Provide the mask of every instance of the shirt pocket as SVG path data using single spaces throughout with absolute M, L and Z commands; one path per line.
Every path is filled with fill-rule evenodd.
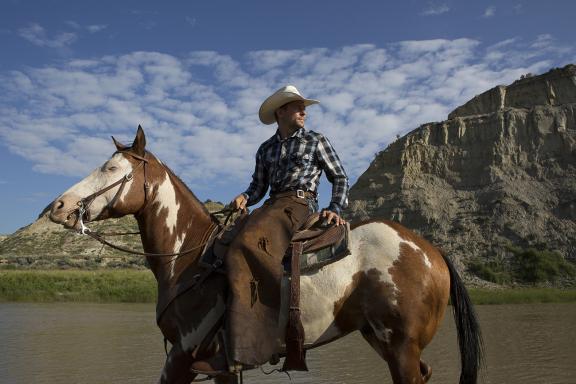
M 290 159 L 291 167 L 294 170 L 300 170 L 308 168 L 312 162 L 312 155 L 306 152 L 296 152 L 291 155 Z

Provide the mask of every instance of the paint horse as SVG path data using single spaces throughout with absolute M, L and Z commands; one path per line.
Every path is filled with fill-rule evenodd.
M 475 384 L 483 352 L 479 326 L 467 292 L 451 262 L 429 243 L 397 223 L 376 219 L 351 225 L 350 256 L 301 276 L 301 316 L 305 332 L 305 349 L 314 348 L 358 330 L 369 344 L 387 363 L 394 383 L 426 383 L 431 375 L 431 368 L 421 360 L 421 352 L 431 340 L 441 323 L 450 296 L 456 321 L 461 361 L 460 384 Z M 194 362 L 220 353 L 223 347 L 215 335 L 222 325 L 227 301 L 227 284 L 225 275 L 214 273 L 207 277 L 198 288 L 190 289 L 191 284 L 203 271 L 198 260 L 204 246 L 217 224 L 204 206 L 177 176 L 151 153 L 145 150 L 145 134 L 139 126 L 133 144 L 127 147 L 114 140 L 117 150 L 104 164 L 54 201 L 50 215 L 52 221 L 77 230 L 83 230 L 86 222 L 133 214 L 137 220 L 144 250 L 158 286 L 157 321 L 162 333 L 172 346 L 169 352 L 159 382 L 164 383 L 190 383 L 196 376 L 190 368 Z M 214 378 L 217 383 L 238 382 L 236 377 L 221 376 Z

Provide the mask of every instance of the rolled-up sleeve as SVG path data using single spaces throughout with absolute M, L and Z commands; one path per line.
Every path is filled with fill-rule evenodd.
M 327 178 L 332 184 L 332 195 L 330 205 L 328 209 L 340 214 L 342 209 L 345 209 L 348 205 L 348 191 L 349 189 L 348 178 L 337 154 L 330 142 L 322 135 L 319 139 L 317 150 L 317 157 L 322 168 L 326 174 Z

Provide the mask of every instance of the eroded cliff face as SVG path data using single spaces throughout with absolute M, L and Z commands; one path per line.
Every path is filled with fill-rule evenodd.
M 351 189 L 348 218 L 383 217 L 397 221 L 420 233 L 461 263 L 473 257 L 506 257 L 505 245 L 512 244 L 523 247 L 534 246 L 558 251 L 567 258 L 576 259 L 576 66 L 570 65 L 542 75 L 520 79 L 509 86 L 498 86 L 474 98 L 452 112 L 445 122 L 425 124 L 390 145 L 376 157 L 368 169 Z

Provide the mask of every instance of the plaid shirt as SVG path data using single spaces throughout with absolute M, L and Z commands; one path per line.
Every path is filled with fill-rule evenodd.
M 270 186 L 271 194 L 291 190 L 301 189 L 305 191 L 316 192 L 323 169 L 328 179 L 333 184 L 331 202 L 328 209 L 339 214 L 348 204 L 348 178 L 334 149 L 328 140 L 322 134 L 302 128 L 286 139 L 281 139 L 279 132 L 263 143 L 259 148 L 256 154 L 256 165 L 249 188 L 244 192 L 248 198 L 248 205 L 254 205 L 263 198 Z

